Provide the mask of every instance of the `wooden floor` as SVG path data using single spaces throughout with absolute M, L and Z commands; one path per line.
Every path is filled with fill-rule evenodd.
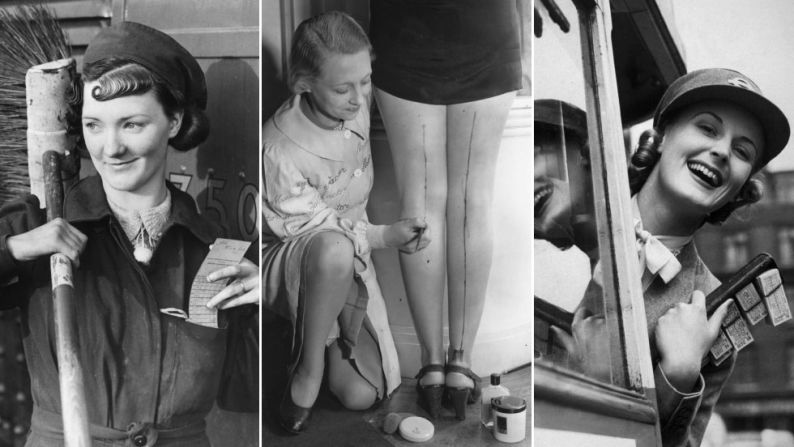
M 407 412 L 428 418 L 427 414 L 418 406 L 414 379 L 404 379 L 401 387 L 385 402 L 368 411 L 356 412 L 343 409 L 339 403 L 324 390 L 314 409 L 310 427 L 306 432 L 296 436 L 288 435 L 277 426 L 272 416 L 279 392 L 278 386 L 265 395 L 266 400 L 263 415 L 263 446 L 288 446 L 292 447 L 327 446 L 408 447 L 416 444 L 403 439 L 398 433 L 391 435 L 383 434 L 382 425 L 386 415 L 390 412 Z M 481 446 L 501 446 L 506 445 L 495 440 L 489 430 L 480 425 L 480 405 L 474 404 L 469 406 L 466 421 L 456 421 L 452 409 L 445 409 L 440 419 L 433 421 L 435 428 L 435 436 L 429 441 L 422 444 L 428 446 L 453 446 L 458 447 Z M 515 395 L 531 400 L 531 372 L 529 366 L 504 375 L 501 383 Z M 527 411 L 527 437 L 523 442 L 511 444 L 517 446 L 530 446 L 531 432 L 531 413 Z

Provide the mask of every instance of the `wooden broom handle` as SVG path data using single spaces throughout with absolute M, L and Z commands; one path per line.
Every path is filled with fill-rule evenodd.
M 51 256 L 51 271 L 53 290 L 53 302 L 61 404 L 64 438 L 66 447 L 91 447 L 91 440 L 88 428 L 88 418 L 83 374 L 77 353 L 77 341 L 75 323 L 75 303 L 71 263 L 69 258 L 58 252 Z M 44 175 L 47 221 L 62 217 L 63 213 L 63 190 L 60 167 L 60 155 L 55 151 L 48 151 L 43 154 L 42 164 Z

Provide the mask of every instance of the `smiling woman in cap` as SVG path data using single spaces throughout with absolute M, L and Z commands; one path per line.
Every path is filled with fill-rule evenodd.
M 701 363 L 717 337 L 730 300 L 707 318 L 704 296 L 720 285 L 699 257 L 693 241 L 695 233 L 705 223 L 721 223 L 737 209 L 760 200 L 762 193 L 761 183 L 753 176 L 782 151 L 788 141 L 790 132 L 788 121 L 782 111 L 764 96 L 752 80 L 733 70 L 713 68 L 694 71 L 679 78 L 670 85 L 656 109 L 653 127 L 641 135 L 639 147 L 631 158 L 629 173 L 635 225 L 649 335 L 659 354 L 653 365 L 663 445 L 699 445 L 714 406 L 735 362 L 735 354 L 719 364 L 709 361 L 702 367 Z M 595 294 L 588 295 L 574 315 L 574 337 L 566 336 L 565 343 L 572 357 L 583 356 L 589 364 L 583 368 L 597 372 L 599 359 L 585 356 L 576 341 L 600 336 L 605 327 L 602 316 L 587 316 L 597 311 Z
M 85 146 L 99 175 L 85 178 L 66 194 L 63 218 L 47 223 L 34 195 L 0 208 L 0 281 L 4 307 L 19 306 L 23 309 L 24 347 L 29 367 L 34 405 L 31 431 L 25 446 L 63 446 L 63 433 L 47 254 L 60 251 L 78 265 L 73 280 L 79 301 L 75 325 L 79 342 L 77 355 L 85 376 L 90 435 L 97 445 L 174 446 L 209 446 L 204 419 L 219 392 L 222 370 L 226 357 L 227 329 L 222 322 L 219 329 L 186 322 L 191 284 L 212 242 L 222 235 L 220 229 L 198 213 L 193 198 L 165 181 L 168 146 L 180 151 L 191 150 L 207 138 L 209 127 L 204 111 L 207 101 L 205 77 L 196 60 L 170 36 L 141 24 L 126 22 L 103 29 L 87 47 L 81 80 L 76 87 Z M 257 265 L 245 260 L 238 265 L 209 274 L 208 280 L 237 279 L 209 301 L 221 309 L 259 301 Z M 256 325 L 255 310 L 247 322 Z

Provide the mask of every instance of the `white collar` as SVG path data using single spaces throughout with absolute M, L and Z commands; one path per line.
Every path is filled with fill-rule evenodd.
M 161 236 L 161 234 L 167 223 L 170 216 L 171 204 L 171 193 L 166 189 L 166 198 L 158 205 L 152 208 L 139 210 L 127 209 L 109 200 L 108 201 L 109 206 L 116 217 L 130 242 L 135 245 L 140 241 L 150 244 L 152 249 Z M 145 228 L 149 241 L 146 241 L 142 236 L 142 232 Z
M 345 146 L 341 144 L 329 144 L 334 137 L 344 139 L 344 132 L 349 131 L 365 142 L 369 129 L 367 105 L 362 106 L 355 119 L 344 122 L 340 130 L 322 128 L 309 119 L 300 108 L 301 95 L 295 95 L 283 104 L 273 117 L 274 125 L 291 140 L 303 149 L 320 157 L 341 162 L 345 159 Z

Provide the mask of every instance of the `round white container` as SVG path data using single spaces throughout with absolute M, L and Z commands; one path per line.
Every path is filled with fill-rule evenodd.
M 515 396 L 500 396 L 492 399 L 492 408 L 494 419 L 493 430 L 493 434 L 496 440 L 507 443 L 512 443 L 519 442 L 525 439 L 526 435 L 526 400 Z
M 416 416 L 411 416 L 402 420 L 399 425 L 399 430 L 402 437 L 409 441 L 418 443 L 430 440 L 434 434 L 434 426 L 430 421 L 424 418 Z

